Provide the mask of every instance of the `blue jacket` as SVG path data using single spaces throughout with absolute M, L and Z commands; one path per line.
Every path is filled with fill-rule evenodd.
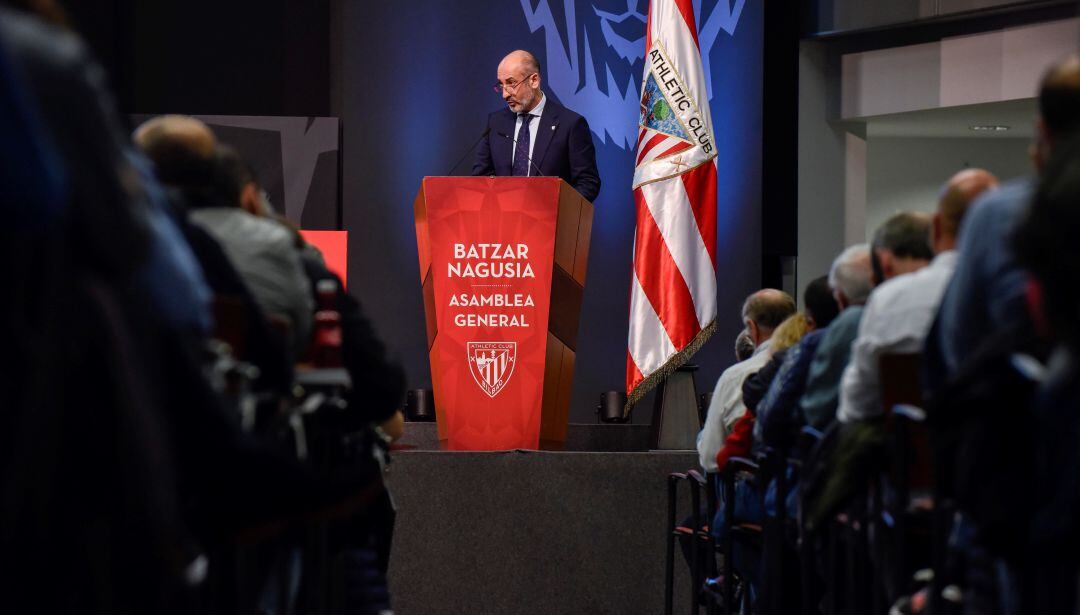
M 823 430 L 835 420 L 839 401 L 839 391 L 842 374 L 850 359 L 851 347 L 857 334 L 864 306 L 857 305 L 846 308 L 828 327 L 819 343 L 809 368 L 806 384 L 799 404 L 805 423 L 819 430 Z
M 804 422 L 799 406 L 799 401 L 805 387 L 811 361 L 827 329 L 809 332 L 794 346 L 788 352 L 766 395 L 758 405 L 757 420 L 755 426 L 755 439 L 767 446 L 783 448 L 792 443 Z
M 1007 182 L 975 201 L 962 222 L 957 247 L 959 256 L 953 276 L 945 293 L 931 332 L 926 341 L 924 352 L 925 375 L 928 387 L 932 392 L 991 334 L 1007 325 L 1031 326 L 1026 304 L 1026 275 L 1016 262 L 1010 243 L 1011 233 L 1030 203 L 1035 187 L 1034 178 L 1026 177 Z

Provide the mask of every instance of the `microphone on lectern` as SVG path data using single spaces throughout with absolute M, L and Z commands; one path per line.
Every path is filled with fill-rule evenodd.
M 480 142 L 482 140 L 488 136 L 491 130 L 489 125 L 480 136 L 464 153 L 446 175 L 450 176 L 465 159 L 476 147 Z

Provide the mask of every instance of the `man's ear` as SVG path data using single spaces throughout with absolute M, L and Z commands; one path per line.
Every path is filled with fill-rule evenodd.
M 883 282 L 895 276 L 895 257 L 890 250 L 878 250 L 878 259 L 880 264 L 883 280 Z
M 254 215 L 261 215 L 261 210 L 259 196 L 259 187 L 253 182 L 248 182 L 242 189 L 239 198 L 239 206 L 244 210 Z
M 745 320 L 746 329 L 751 339 L 754 343 L 756 348 L 762 341 L 759 336 L 760 334 L 760 329 L 757 323 L 750 319 Z
M 842 291 L 838 290 L 833 290 L 832 295 L 841 312 L 850 305 L 846 296 Z

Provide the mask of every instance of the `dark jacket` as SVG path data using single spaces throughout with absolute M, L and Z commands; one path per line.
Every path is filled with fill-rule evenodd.
M 401 366 L 387 358 L 385 348 L 362 311 L 359 301 L 345 290 L 339 277 L 330 271 L 318 260 L 305 255 L 301 260 L 311 284 L 312 296 L 317 300 L 316 287 L 321 280 L 333 280 L 337 284 L 336 308 L 341 317 L 342 339 L 342 361 L 352 381 L 349 402 L 350 413 L 359 426 L 366 424 L 379 424 L 392 416 L 404 401 L 405 378 Z
M 797 344 L 789 349 L 779 370 L 766 394 L 758 406 L 758 417 L 755 429 L 755 438 L 767 446 L 785 448 L 793 443 L 804 423 L 799 401 L 805 389 L 810 365 L 822 339 L 827 330 L 817 330 L 809 333 Z
M 532 161 L 542 175 L 562 178 L 591 203 L 598 196 L 601 184 L 596 163 L 595 151 L 589 126 L 585 118 L 559 104 L 549 96 L 545 95 L 547 100 L 536 130 Z M 507 107 L 488 116 L 488 135 L 481 140 L 472 172 L 474 176 L 490 175 L 503 176 L 512 176 L 512 158 L 514 145 L 516 114 Z

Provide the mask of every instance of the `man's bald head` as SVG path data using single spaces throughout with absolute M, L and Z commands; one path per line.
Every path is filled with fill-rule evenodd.
M 770 337 L 775 328 L 796 311 L 796 305 L 794 299 L 785 292 L 775 289 L 763 289 L 752 294 L 745 300 L 742 312 L 744 323 L 757 346 Z
M 197 155 L 208 157 L 213 153 L 216 141 L 213 133 L 205 123 L 193 117 L 182 115 L 161 115 L 146 121 L 135 130 L 133 137 L 135 144 L 146 153 L 164 142 L 172 143 L 189 149 Z
M 528 75 L 532 73 L 539 73 L 541 69 L 539 62 L 533 54 L 524 50 L 515 50 L 506 55 L 500 63 L 499 68 L 501 74 L 503 67 L 511 71 L 518 70 L 524 75 Z
M 933 224 L 933 247 L 936 254 L 955 247 L 955 242 L 961 222 L 969 207 L 981 193 L 998 185 L 998 180 L 994 175 L 983 169 L 966 169 L 957 173 L 948 180 L 942 190 Z M 942 247 L 941 243 L 948 244 Z
M 191 185 L 205 176 L 205 167 L 209 165 L 215 151 L 216 139 L 213 133 L 205 123 L 190 116 L 176 115 L 166 115 L 153 118 L 139 126 L 133 134 L 134 143 L 155 165 L 160 180 L 169 185 L 180 186 Z

